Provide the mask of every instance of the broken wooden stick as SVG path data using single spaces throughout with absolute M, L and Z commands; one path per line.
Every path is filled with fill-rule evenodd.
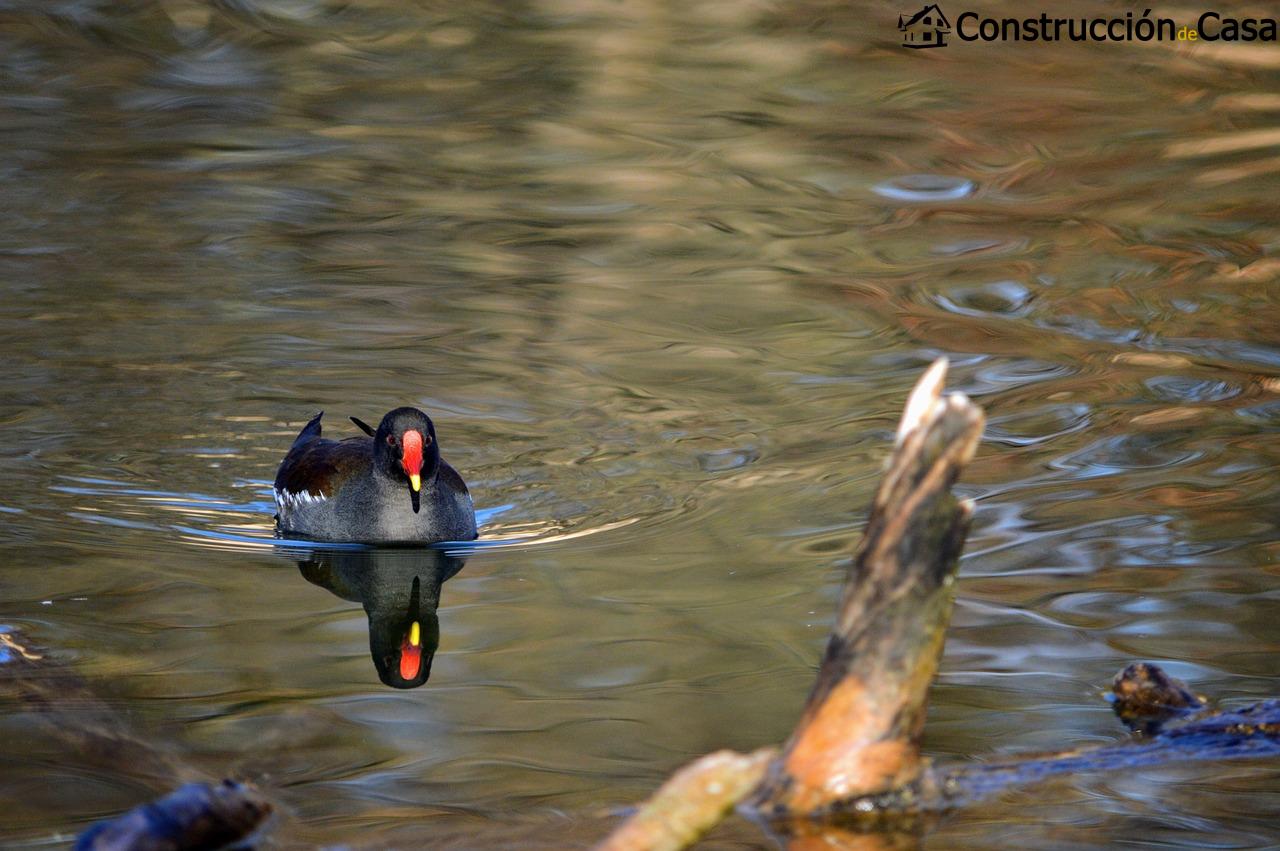
M 943 399 L 947 363 L 941 358 L 928 369 L 911 394 L 863 538 L 848 574 L 837 619 L 817 680 L 798 727 L 782 754 L 767 765 L 763 750 L 748 757 L 722 752 L 683 768 L 599 847 L 600 851 L 683 848 L 755 787 L 752 805 L 774 815 L 807 815 L 837 807 L 846 799 L 905 787 L 920 776 L 919 738 L 923 723 L 926 692 L 936 670 L 951 607 L 953 578 L 972 512 L 972 503 L 954 499 L 950 490 L 964 465 L 972 458 L 984 425 L 981 411 L 960 394 Z M 668 829 L 669 820 L 698 829 Z M 706 794 L 712 786 L 721 794 Z
M 964 466 L 972 459 L 983 430 L 984 414 L 963 395 L 942 396 L 947 363 L 941 358 L 920 379 L 907 404 L 894 451 L 874 499 L 867 527 L 848 573 L 838 613 L 817 678 L 797 727 L 749 805 L 768 816 L 807 815 L 838 809 L 849 800 L 905 787 L 921 776 L 919 743 L 924 724 L 927 692 L 936 672 L 951 611 L 955 575 L 972 514 L 972 501 L 956 499 L 950 491 Z

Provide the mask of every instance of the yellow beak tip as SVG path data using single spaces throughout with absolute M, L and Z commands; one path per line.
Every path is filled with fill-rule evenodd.
M 421 483 L 420 475 L 416 474 L 413 474 L 409 476 L 412 490 L 416 492 L 420 491 Z
M 412 622 L 409 639 L 410 645 L 415 647 L 420 644 L 420 626 L 418 622 Z

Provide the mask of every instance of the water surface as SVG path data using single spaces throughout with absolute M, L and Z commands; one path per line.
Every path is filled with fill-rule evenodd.
M 563 847 L 588 843 L 677 766 L 716 747 L 751 749 L 787 736 L 813 677 L 842 575 L 907 389 L 931 358 L 949 355 L 954 384 L 986 407 L 991 427 L 962 488 L 979 503 L 927 736 L 930 754 L 964 759 L 1116 739 L 1122 733 L 1098 695 L 1122 664 L 1146 658 L 1233 704 L 1280 693 L 1277 501 L 1280 496 L 1280 314 L 1278 307 L 1277 61 L 1269 48 L 985 44 L 912 52 L 897 46 L 896 10 L 872 3 L 341 3 L 271 0 L 131 4 L 13 2 L 0 11 L 3 218 L 0 222 L 0 618 L 53 650 L 138 729 L 202 770 L 256 779 L 286 805 L 279 846 Z M 487 540 L 439 590 L 439 648 L 425 686 L 393 691 L 374 668 L 365 607 L 304 576 L 295 553 L 271 547 L 270 478 L 294 434 L 320 408 L 333 432 L 406 403 L 433 414 L 445 456 L 470 482 Z M 927 848 L 1275 847 L 1280 771 L 1244 761 L 1062 780 L 964 812 L 929 835 Z M 8 704 L 0 760 L 0 844 L 48 847 L 149 795 L 132 777 L 86 764 Z M 754 826 L 732 824 L 706 847 L 774 847 Z

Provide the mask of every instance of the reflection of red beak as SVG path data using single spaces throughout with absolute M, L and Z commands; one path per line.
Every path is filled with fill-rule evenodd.
M 403 680 L 410 681 L 416 678 L 421 668 L 421 640 L 419 623 L 414 621 L 401 646 L 400 667 L 400 675 Z
M 417 493 L 420 489 L 420 476 L 423 463 L 423 435 L 418 430 L 407 430 L 403 436 L 402 466 L 411 483 L 412 490 Z

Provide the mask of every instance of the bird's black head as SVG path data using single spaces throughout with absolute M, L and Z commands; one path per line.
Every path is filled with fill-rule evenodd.
M 423 481 L 430 483 L 440 465 L 440 455 L 433 424 L 428 416 L 415 408 L 401 407 L 387 413 L 373 435 L 376 466 L 384 474 L 407 485 L 410 491 L 415 514 L 420 508 L 420 489 Z

